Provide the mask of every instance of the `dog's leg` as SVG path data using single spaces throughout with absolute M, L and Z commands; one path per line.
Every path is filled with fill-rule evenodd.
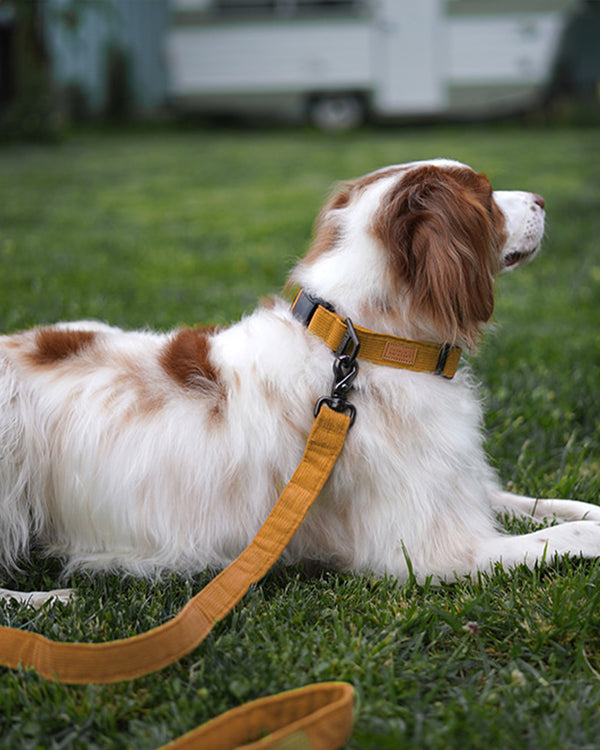
M 532 568 L 536 563 L 546 562 L 558 555 L 596 557 L 600 556 L 600 523 L 592 521 L 573 521 L 573 522 L 544 529 L 528 534 L 516 536 L 500 535 L 482 541 L 476 556 L 477 570 L 492 569 L 495 563 L 501 563 L 506 569 L 522 563 Z
M 516 515 L 524 515 L 543 520 L 575 521 L 579 520 L 600 521 L 600 507 L 592 504 L 579 501 L 564 499 L 538 499 L 502 492 L 494 498 L 493 507 L 496 512 L 510 512 Z
M 44 605 L 47 601 L 66 603 L 74 597 L 74 589 L 59 589 L 46 592 L 18 592 L 0 588 L 0 600 L 7 601 L 14 600 L 37 609 Z

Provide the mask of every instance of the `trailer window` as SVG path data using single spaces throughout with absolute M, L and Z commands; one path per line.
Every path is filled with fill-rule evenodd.
M 213 12 L 217 15 L 228 18 L 292 18 L 334 16 L 334 17 L 353 16 L 365 9 L 369 0 L 214 0 L 212 7 Z

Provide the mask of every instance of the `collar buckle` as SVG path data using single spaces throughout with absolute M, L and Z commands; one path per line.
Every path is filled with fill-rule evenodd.
M 336 313 L 332 305 L 321 299 L 301 290 L 292 304 L 291 311 L 294 317 L 312 332 L 323 340 L 345 368 L 351 369 L 362 345 L 361 357 L 375 364 L 433 374 L 451 380 L 456 372 L 461 355 L 461 349 L 449 343 L 440 344 L 413 340 L 387 334 L 378 333 L 358 326 L 354 327 L 349 319 L 345 319 Z M 336 381 L 340 379 L 336 372 Z
M 303 324 L 308 327 L 316 310 L 320 306 L 334 313 L 334 308 L 330 304 L 323 300 L 310 294 L 302 289 L 297 296 L 291 307 L 292 314 Z

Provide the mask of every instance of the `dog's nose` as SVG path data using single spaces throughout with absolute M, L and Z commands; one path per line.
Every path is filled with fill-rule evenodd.
M 533 194 L 534 203 L 540 207 L 540 208 L 544 209 L 545 205 L 545 201 L 543 197 L 538 194 Z

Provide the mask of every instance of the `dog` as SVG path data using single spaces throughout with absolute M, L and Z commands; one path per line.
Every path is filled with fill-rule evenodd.
M 494 191 L 486 177 L 457 161 L 439 159 L 387 167 L 340 186 L 319 214 L 310 250 L 294 269 L 289 280 L 311 303 L 367 329 L 410 342 L 392 351 L 397 367 L 362 360 L 348 396 L 357 416 L 330 479 L 285 552 L 283 562 L 314 561 L 343 571 L 449 581 L 501 566 L 534 565 L 562 554 L 593 557 L 600 553 L 600 507 L 570 500 L 542 500 L 504 493 L 483 449 L 482 416 L 476 383 L 466 366 L 449 378 L 443 365 L 424 373 L 405 367 L 413 341 L 434 345 L 443 353 L 475 349 L 493 312 L 495 276 L 530 262 L 540 250 L 545 220 L 544 199 L 524 191 Z M 1 563 L 9 571 L 32 548 L 65 558 L 67 571 L 74 567 L 149 576 L 172 570 L 184 574 L 229 564 L 252 540 L 301 458 L 317 400 L 331 390 L 334 353 L 281 298 L 274 298 L 228 329 L 183 328 L 170 333 L 128 332 L 96 322 L 65 323 L 0 337 L 0 475 Z M 569 522 L 521 535 L 509 535 L 499 527 L 497 513 L 507 512 Z M 49 598 L 66 599 L 70 592 L 2 592 L 2 596 L 39 605 Z

